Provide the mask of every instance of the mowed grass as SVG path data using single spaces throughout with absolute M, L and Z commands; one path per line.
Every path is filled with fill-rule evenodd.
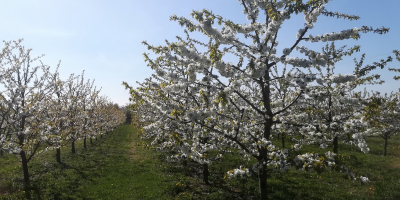
M 214 162 L 209 168 L 211 185 L 205 185 L 202 181 L 202 166 L 193 162 L 188 162 L 186 166 L 181 163 L 165 163 L 166 153 L 160 153 L 146 147 L 149 141 L 143 141 L 139 139 L 138 130 L 130 125 L 124 124 L 112 132 L 89 145 L 85 150 L 81 140 L 77 144 L 77 153 L 72 155 L 70 147 L 62 148 L 61 156 L 63 164 L 55 163 L 55 151 L 50 151 L 37 157 L 29 163 L 32 185 L 32 191 L 22 191 L 22 172 L 18 157 L 6 154 L 0 157 L 0 199 L 137 199 L 258 199 L 258 182 L 256 177 L 236 179 L 230 179 L 224 178 L 227 171 L 236 168 L 245 163 L 239 156 L 232 154 L 226 154 L 221 162 Z M 400 135 L 389 140 L 388 156 L 383 157 L 383 139 L 375 137 L 368 138 L 367 142 L 371 149 L 370 153 L 366 154 L 359 151 L 358 147 L 345 145 L 340 145 L 339 152 L 345 156 L 343 162 L 356 174 L 369 177 L 371 182 L 364 184 L 350 180 L 346 174 L 338 172 L 324 172 L 320 174 L 292 169 L 285 173 L 271 172 L 268 178 L 268 184 L 270 199 L 400 199 Z M 322 150 L 315 146 L 307 146 L 300 151 L 324 153 L 327 149 Z M 249 160 L 250 165 L 255 160 Z M 287 145 L 291 144 L 287 139 Z M 333 149 L 329 145 L 328 150 Z
M 400 136 L 398 135 L 389 140 L 388 155 L 383 157 L 383 148 L 384 140 L 379 137 L 367 137 L 367 143 L 371 150 L 366 154 L 362 153 L 357 146 L 339 144 L 339 152 L 343 157 L 343 163 L 354 173 L 356 177 L 365 176 L 369 178 L 369 183 L 363 184 L 358 181 L 352 181 L 346 173 L 334 172 L 324 172 L 320 174 L 315 172 L 307 173 L 295 170 L 291 170 L 284 174 L 277 174 L 269 179 L 269 182 L 273 199 L 378 199 L 391 199 L 395 200 L 400 199 Z M 328 150 L 332 151 L 333 148 L 331 144 L 327 149 L 320 149 L 316 146 L 309 146 L 305 147 L 300 151 L 303 153 L 310 152 L 322 154 Z
M 134 147 L 137 137 L 136 130 L 130 125 L 121 125 L 121 126 L 114 131 L 88 145 L 87 149 L 83 149 L 83 142 L 79 141 L 76 146 L 77 150 L 75 155 L 71 153 L 70 147 L 61 149 L 61 156 L 63 164 L 59 164 L 55 162 L 55 151 L 50 151 L 43 154 L 34 159 L 29 163 L 29 167 L 33 189 L 32 191 L 22 191 L 22 181 L 23 176 L 19 160 L 16 156 L 5 154 L 0 158 L 0 199 L 24 199 L 28 198 L 26 193 L 30 192 L 30 199 L 133 199 L 170 199 L 165 196 L 163 188 L 167 187 L 168 183 L 167 178 L 161 176 L 164 163 L 159 162 L 148 150 Z

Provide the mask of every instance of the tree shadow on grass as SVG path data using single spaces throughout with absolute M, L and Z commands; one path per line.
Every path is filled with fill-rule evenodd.
M 67 163 L 63 162 L 59 163 L 46 163 L 46 165 L 36 166 L 35 175 L 32 176 L 31 187 L 32 192 L 28 193 L 26 198 L 33 199 L 64 199 L 60 197 L 64 195 L 70 196 L 75 194 L 82 185 L 86 182 L 94 182 L 91 177 L 95 176 L 93 174 L 87 175 L 90 170 L 88 165 L 85 164 L 77 167 Z
M 71 169 L 78 173 L 81 177 L 83 179 L 87 180 L 91 182 L 93 182 L 93 179 L 89 178 L 85 173 L 78 168 L 72 166 L 65 163 L 61 163 L 60 165 L 61 165 L 63 169 Z
M 200 164 L 193 162 L 188 162 L 185 166 L 178 163 L 176 163 L 168 168 L 168 174 L 171 174 L 179 180 L 174 180 L 171 182 L 175 183 L 176 181 L 180 183 L 184 183 L 185 187 L 181 187 L 178 185 L 172 184 L 172 188 L 169 188 L 166 192 L 173 196 L 177 196 L 181 193 L 188 193 L 197 197 L 193 199 L 224 199 L 228 200 L 233 199 L 255 199 L 260 198 L 255 194 L 249 194 L 249 192 L 237 185 L 235 186 L 229 185 L 224 178 L 224 174 L 211 171 L 209 176 L 210 184 L 204 184 L 203 179 L 202 167 Z

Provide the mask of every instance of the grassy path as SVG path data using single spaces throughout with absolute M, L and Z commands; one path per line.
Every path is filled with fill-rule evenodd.
M 62 165 L 55 162 L 54 151 L 47 152 L 32 161 L 29 165 L 32 179 L 33 191 L 22 191 L 20 187 L 22 183 L 18 177 L 22 177 L 20 165 L 15 156 L 5 155 L 0 158 L 0 199 L 26 199 L 26 193 L 31 192 L 31 199 L 91 199 L 95 200 L 106 199 L 118 200 L 131 199 L 169 199 L 163 189 L 168 184 L 162 175 L 162 164 L 151 158 L 149 152 L 142 148 L 133 148 L 134 144 L 138 141 L 136 130 L 130 125 L 122 125 L 109 135 L 99 139 L 92 144 L 88 145 L 88 149 L 83 149 L 81 142 L 77 143 L 77 153 L 74 155 L 70 153 L 70 148 L 63 148 L 61 152 Z
M 122 125 L 112 136 L 108 137 L 105 143 L 91 153 L 93 157 L 87 160 L 101 160 L 105 163 L 98 168 L 99 176 L 94 177 L 92 182 L 80 193 L 89 199 L 163 199 L 162 183 L 163 179 L 160 175 L 162 172 L 155 167 L 153 168 L 149 168 L 149 159 L 143 158 L 145 153 L 134 149 L 135 144 L 134 140 L 136 135 L 135 130 L 129 125 Z

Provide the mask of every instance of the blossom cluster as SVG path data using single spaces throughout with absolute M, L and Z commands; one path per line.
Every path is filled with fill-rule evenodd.
M 315 154 L 311 153 L 307 153 L 305 154 L 299 155 L 295 158 L 295 162 L 297 166 L 302 166 L 303 171 L 323 170 L 327 166 L 327 170 L 331 170 L 331 168 L 336 165 L 335 164 L 334 158 L 335 154 L 329 151 L 325 153 L 325 156 L 319 156 L 316 152 Z
M 230 171 L 227 172 L 227 177 L 230 178 L 244 177 L 248 176 L 247 177 L 251 176 L 251 175 L 248 168 L 246 168 L 241 166 L 237 169 L 234 169 Z

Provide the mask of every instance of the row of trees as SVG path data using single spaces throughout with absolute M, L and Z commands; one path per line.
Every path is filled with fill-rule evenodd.
M 94 85 L 94 81 L 85 81 L 84 74 L 78 75 L 71 74 L 67 80 L 61 80 L 58 71 L 59 63 L 55 72 L 50 72 L 50 67 L 45 65 L 40 60 L 40 65 L 32 67 L 33 62 L 37 61 L 40 57 L 32 59 L 30 55 L 31 49 L 26 49 L 20 44 L 23 40 L 6 42 L 0 56 L 0 127 L 0 150 L 12 154 L 16 154 L 20 156 L 24 175 L 25 187 L 30 187 L 28 163 L 34 157 L 49 150 L 56 149 L 56 160 L 61 163 L 61 147 L 72 144 L 72 153 L 75 153 L 75 141 L 83 139 L 85 149 L 87 140 L 106 133 L 125 121 L 125 114 L 105 96 L 100 96 L 99 91 Z
M 306 2 L 287 0 L 275 1 L 241 0 L 249 24 L 241 25 L 214 14 L 209 10 L 193 11 L 191 15 L 197 23 L 183 17 L 172 16 L 171 20 L 178 21 L 181 26 L 185 26 L 186 39 L 177 36 L 178 42 L 166 42 L 167 46 L 153 46 L 143 41 L 147 48 L 160 56 L 152 60 L 148 54 L 144 54 L 147 65 L 154 70 L 154 74 L 140 83 L 138 88 L 134 89 L 125 82 L 126 88 L 130 90 L 133 111 L 138 124 L 143 127 L 144 137 L 153 139 L 152 145 L 158 150 L 172 152 L 173 156 L 168 157 L 167 161 L 193 160 L 203 166 L 204 181 L 208 183 L 208 165 L 217 160 L 221 160 L 225 152 L 235 151 L 243 157 L 243 165 L 226 173 L 230 177 L 258 175 L 261 199 L 267 199 L 267 171 L 272 170 L 287 171 L 291 165 L 306 170 L 340 169 L 349 173 L 353 178 L 368 181 L 366 177 L 356 176 L 345 167 L 340 165 L 338 157 L 340 141 L 350 145 L 356 145 L 366 154 L 369 150 L 364 137 L 375 134 L 386 138 L 388 133 L 397 133 L 400 125 L 392 122 L 399 120 L 399 93 L 391 94 L 390 97 L 353 91 L 357 86 L 369 84 L 383 84 L 379 75 L 367 75 L 377 67 L 384 68 L 387 63 L 392 61 L 391 57 L 363 67 L 364 55 L 356 65 L 353 74 L 339 75 L 334 74 L 336 63 L 360 50 L 360 46 L 335 48 L 335 40 L 360 39 L 360 33 L 372 32 L 382 34 L 388 32 L 388 28 L 374 29 L 366 26 L 316 36 L 306 35 L 312 28 L 320 15 L 355 20 L 360 17 L 325 10 L 326 0 L 310 0 Z M 294 14 L 304 13 L 305 25 L 298 32 L 292 46 L 284 48 L 282 52 L 276 52 L 278 32 L 282 24 Z M 302 146 L 315 144 L 321 148 L 334 147 L 324 155 L 312 154 L 299 154 L 298 151 Z M 300 42 L 329 42 L 320 52 L 300 45 Z M 208 44 L 191 38 L 189 32 L 198 31 L 209 37 Z M 221 58 L 229 54 L 238 57 L 238 63 L 226 62 Z M 247 44 L 247 40 L 240 41 L 238 34 L 251 39 L 253 44 Z M 288 57 L 296 49 L 303 57 Z M 289 136 L 294 145 L 287 147 L 284 143 Z M 274 138 L 279 138 L 283 148 L 278 148 Z M 278 64 L 284 65 L 282 73 L 278 73 Z M 219 152 L 217 156 L 210 157 L 209 151 Z M 223 28 L 211 27 L 216 22 Z M 292 70 L 286 71 L 286 65 L 292 66 Z M 256 164 L 250 166 L 250 160 L 255 160 Z M 394 52 L 399 60 L 398 52 Z

